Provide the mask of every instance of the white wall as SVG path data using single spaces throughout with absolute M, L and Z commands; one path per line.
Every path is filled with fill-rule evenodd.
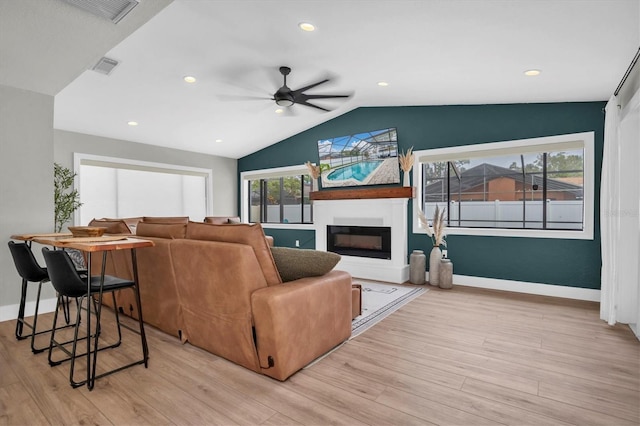
M 15 307 L 15 317 L 20 297 L 21 282 L 6 244 L 11 234 L 33 232 L 54 232 L 53 185 L 53 97 L 25 90 L 0 85 L 0 238 L 3 246 L 0 250 L 0 321 L 9 318 Z M 43 297 L 54 297 L 54 291 L 47 285 Z M 35 292 L 32 291 L 28 300 L 34 300 Z
M 228 158 L 179 150 L 90 135 L 58 130 L 54 130 L 54 158 L 56 162 L 73 170 L 73 152 L 114 157 L 150 162 L 164 163 L 192 167 L 211 169 L 213 178 L 213 216 L 237 216 L 237 160 Z

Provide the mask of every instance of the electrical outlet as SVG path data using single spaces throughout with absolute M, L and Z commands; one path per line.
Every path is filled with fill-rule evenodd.
M 447 258 L 448 257 L 447 250 L 448 249 L 444 249 L 443 248 L 442 253 L 443 258 Z
M 295 240 L 295 247 L 300 247 L 300 245 L 299 240 Z

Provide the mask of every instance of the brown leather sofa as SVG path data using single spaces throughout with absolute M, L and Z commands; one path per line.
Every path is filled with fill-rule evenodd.
M 351 333 L 352 305 L 352 278 L 347 272 L 334 270 L 322 276 L 303 278 L 283 284 L 274 262 L 268 242 L 260 225 L 236 224 L 219 225 L 193 222 L 183 223 L 151 223 L 143 220 L 137 223 L 137 236 L 154 241 L 155 247 L 136 250 L 144 321 L 174 336 L 252 370 L 282 381 L 309 363 L 349 338 Z M 127 278 L 133 277 L 130 251 L 108 252 L 107 273 Z M 116 297 L 119 311 L 138 318 L 131 292 L 123 292 Z M 99 271 L 101 260 L 92 264 L 92 271 Z

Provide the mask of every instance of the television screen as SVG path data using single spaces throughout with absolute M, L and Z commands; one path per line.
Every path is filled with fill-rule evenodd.
M 319 161 L 321 172 L 321 183 L 323 188 L 368 185 L 391 184 L 400 182 L 398 156 L 397 133 L 395 127 L 327 139 L 318 140 Z

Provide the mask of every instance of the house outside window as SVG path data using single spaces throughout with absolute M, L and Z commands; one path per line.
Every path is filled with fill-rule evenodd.
M 494 235 L 533 237 L 592 239 L 593 232 L 593 133 L 585 133 L 431 150 L 416 152 L 418 163 L 414 170 L 414 182 L 418 182 L 419 199 L 416 203 L 429 219 L 437 206 L 447 209 L 447 222 L 449 234 Z M 418 223 L 414 219 L 414 233 Z

